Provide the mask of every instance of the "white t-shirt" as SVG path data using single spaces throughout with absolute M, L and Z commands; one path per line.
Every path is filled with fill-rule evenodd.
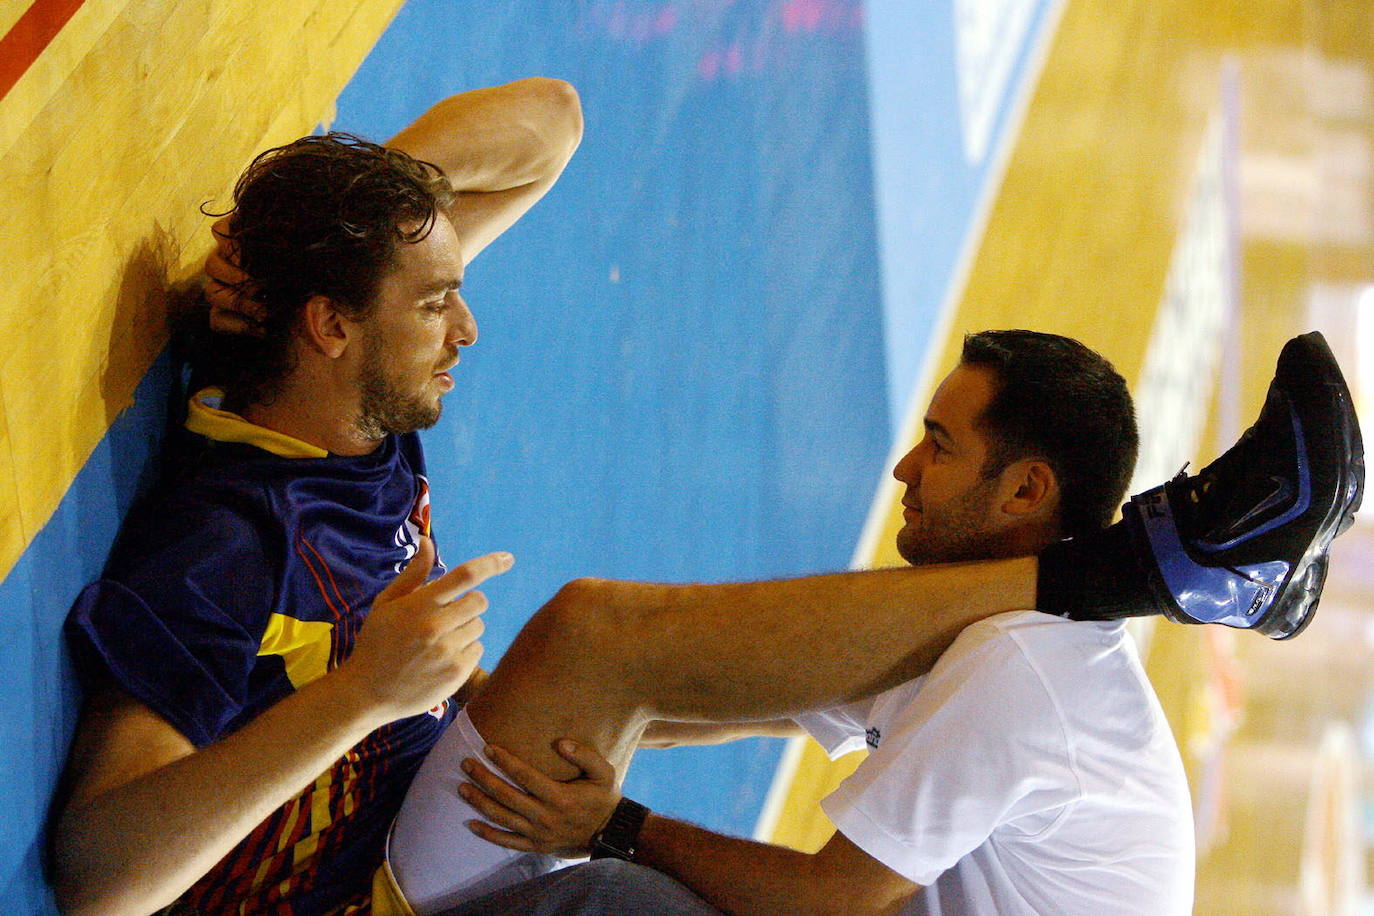
M 1186 914 L 1192 910 L 1194 849 L 1190 799 L 1177 747 L 1123 623 L 1073 622 L 1031 610 L 998 615 L 968 627 L 927 675 L 872 698 L 796 718 L 834 758 L 868 744 L 871 753 L 821 805 L 847 839 L 895 871 L 923 886 L 907 912 L 931 914 Z

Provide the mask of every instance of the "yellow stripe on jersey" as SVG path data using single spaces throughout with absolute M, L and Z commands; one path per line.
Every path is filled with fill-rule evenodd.
M 294 458 L 321 458 L 329 455 L 326 450 L 278 432 L 253 424 L 239 415 L 218 407 L 224 393 L 217 388 L 208 388 L 199 392 L 189 400 L 186 429 L 216 441 L 243 443 L 253 445 L 279 457 Z
M 388 862 L 384 862 L 374 874 L 371 905 L 372 916 L 416 916 L 415 912 L 405 899 L 398 885 Z
M 331 652 L 333 624 L 329 622 L 300 620 L 274 612 L 269 621 L 257 656 L 277 655 L 283 658 L 288 679 L 297 690 L 326 673 Z

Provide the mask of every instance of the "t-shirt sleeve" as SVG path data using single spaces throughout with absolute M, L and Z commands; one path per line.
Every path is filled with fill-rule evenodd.
M 871 698 L 825 709 L 801 713 L 794 716 L 793 721 L 802 728 L 823 748 L 830 759 L 834 760 L 844 755 L 865 748 L 865 743 L 863 722 L 872 702 Z
M 88 679 L 102 675 L 165 718 L 199 748 L 217 740 L 247 703 L 249 681 L 272 607 L 275 585 L 258 532 L 244 517 L 225 510 L 208 510 L 187 515 L 166 514 L 168 528 L 139 522 L 125 532 L 105 577 L 87 586 L 77 598 L 66 622 L 66 634 L 79 674 Z
M 999 826 L 1031 836 L 1050 827 L 1079 794 L 1066 735 L 1052 697 L 1013 638 L 977 624 L 964 633 L 917 690 L 875 703 L 873 720 L 879 743 L 859 767 L 821 805 L 841 833 L 869 854 L 912 881 L 925 886 L 989 838 Z

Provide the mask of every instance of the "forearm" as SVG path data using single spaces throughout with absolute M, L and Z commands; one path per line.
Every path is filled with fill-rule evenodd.
M 789 718 L 758 722 L 720 723 L 680 722 L 657 720 L 649 723 L 640 739 L 640 748 L 666 749 L 674 747 L 719 744 L 751 737 L 769 737 L 786 738 L 804 735 L 804 731 Z
M 358 699 L 347 678 L 336 672 L 311 683 L 270 708 L 240 730 L 210 746 L 109 791 L 72 802 L 59 821 L 55 843 L 54 884 L 63 913 L 102 914 L 148 913 L 173 901 L 220 860 L 274 810 L 291 799 L 383 720 Z
M 498 192 L 542 182 L 553 182 L 571 157 L 582 137 L 582 119 L 576 91 L 565 81 L 534 77 L 499 86 L 464 92 L 439 102 L 387 144 L 438 166 L 458 192 Z
M 640 834 L 634 861 L 672 875 L 716 908 L 735 916 L 804 916 L 808 914 L 859 914 L 884 912 L 882 903 L 863 891 L 863 881 L 855 882 L 850 875 L 831 877 L 820 867 L 816 856 L 778 846 L 717 834 L 690 824 L 651 814 Z

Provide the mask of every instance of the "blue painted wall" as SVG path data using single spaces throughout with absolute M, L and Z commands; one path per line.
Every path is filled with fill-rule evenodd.
M 72 485 L 57 512 L 32 543 L 20 561 L 0 585 L 0 612 L 5 623 L 0 643 L 0 777 L 8 809 L 0 824 L 0 911 L 17 913 L 53 911 L 50 894 L 41 874 L 49 800 L 58 781 L 82 699 L 60 635 L 67 608 L 84 585 L 99 574 L 120 522 L 136 495 L 151 482 L 167 416 L 167 401 L 173 375 L 165 358 L 156 363 L 135 392 L 135 404 L 117 419 Z
M 952 0 L 938 3 L 872 0 L 866 6 L 873 164 L 889 402 L 893 426 L 899 429 L 907 414 L 930 339 L 936 332 L 944 301 L 957 283 L 961 256 L 980 239 L 979 207 L 1000 181 L 1001 157 L 1009 149 L 1017 102 L 1033 88 L 1038 51 L 1048 42 L 1064 0 Z
M 340 99 L 335 126 L 378 138 L 389 137 L 444 94 L 537 73 L 569 79 L 581 90 L 588 127 L 583 147 L 550 197 L 476 261 L 465 289 L 481 325 L 481 341 L 466 354 L 440 425 L 427 436 L 442 549 L 450 560 L 497 548 L 517 553 L 517 568 L 490 587 L 488 662 L 494 664 L 524 619 L 564 581 L 579 574 L 674 581 L 756 578 L 844 568 L 851 553 L 983 188 L 1034 38 L 1045 26 L 1053 0 L 1033 0 L 1027 34 L 1010 39 L 1014 73 L 996 97 L 990 146 L 972 161 L 962 145 L 954 25 L 958 4 L 844 0 L 595 0 L 482 4 L 410 0 Z M 40 864 L 48 799 L 57 781 L 80 699 L 58 636 L 67 605 L 99 568 L 124 512 L 155 464 L 172 372 L 159 362 L 76 481 L 59 510 L 0 588 L 0 772 L 6 798 L 20 801 L 0 827 L 0 898 L 9 912 L 53 912 Z M 750 832 L 775 767 L 778 745 L 758 740 L 721 748 L 643 753 L 627 789 L 653 806 L 735 834 Z
M 535 74 L 568 78 L 582 93 L 586 139 L 560 183 L 542 204 L 474 263 L 464 289 L 481 327 L 480 342 L 466 353 L 439 426 L 426 437 L 435 493 L 436 526 L 446 558 L 506 548 L 517 554 L 517 568 L 490 588 L 489 659 L 504 649 L 522 621 L 566 579 L 580 575 L 672 581 L 759 578 L 846 567 L 890 441 L 875 242 L 861 6 L 857 3 L 513 2 L 496 5 L 411 0 L 339 99 L 336 127 L 383 138 L 397 131 L 443 94 Z M 720 748 L 642 754 L 627 787 L 648 804 L 736 834 L 751 832 L 779 752 L 776 742 L 748 742 Z M 454 36 L 439 51 L 432 36 Z

